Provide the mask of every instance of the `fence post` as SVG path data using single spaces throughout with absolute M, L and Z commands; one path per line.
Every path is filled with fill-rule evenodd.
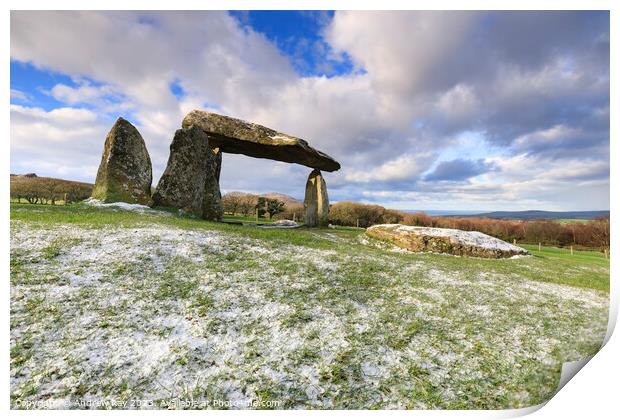
M 256 221 L 258 224 L 259 218 L 259 211 L 257 207 L 256 212 Z
M 513 238 L 513 245 L 516 245 L 516 238 Z
M 607 253 L 607 249 L 604 249 L 604 255 L 606 259 L 608 258 Z
M 570 249 L 571 255 L 573 255 L 573 247 L 571 244 Z
M 538 246 L 538 250 L 541 251 L 541 243 L 539 242 Z
M 67 201 L 68 196 L 67 193 L 64 193 L 64 205 L 67 205 L 68 204 Z
M 356 227 L 359 228 L 359 219 L 356 219 Z
M 296 214 L 294 211 L 293 216 L 293 221 L 296 221 Z

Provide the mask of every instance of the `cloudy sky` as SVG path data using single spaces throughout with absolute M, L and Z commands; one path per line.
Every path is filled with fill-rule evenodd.
M 403 209 L 487 210 L 582 210 L 609 209 L 609 13 L 599 12 L 250 12 L 11 12 L 11 173 L 35 172 L 42 175 L 94 182 L 106 133 L 119 115 L 135 124 L 146 141 L 154 167 L 154 184 L 165 168 L 169 145 L 185 114 L 193 109 L 206 109 L 252 121 L 302 138 L 342 163 L 341 171 L 325 174 L 331 201 L 356 200 Z M 308 167 L 228 154 L 224 156 L 221 189 L 258 192 L 279 191 L 302 199 Z

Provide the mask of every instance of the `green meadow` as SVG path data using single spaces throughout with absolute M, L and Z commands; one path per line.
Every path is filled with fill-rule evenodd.
M 368 238 L 362 228 L 282 229 L 209 222 L 156 210 L 129 211 L 76 204 L 65 206 L 11 204 L 11 401 L 14 408 L 25 402 L 48 401 L 59 406 L 83 397 L 115 401 L 149 400 L 164 408 L 172 398 L 189 398 L 220 409 L 213 401 L 232 401 L 242 408 L 515 408 L 538 404 L 551 398 L 557 386 L 562 363 L 592 355 L 599 349 L 607 327 L 609 299 L 609 261 L 602 253 L 533 246 L 525 245 L 530 257 L 494 260 L 434 254 L 414 254 Z

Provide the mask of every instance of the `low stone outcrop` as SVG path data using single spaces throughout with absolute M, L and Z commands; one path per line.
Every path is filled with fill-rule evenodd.
M 340 169 L 340 164 L 328 155 L 313 148 L 304 140 L 296 137 L 281 133 L 267 127 L 222 115 L 198 110 L 194 110 L 185 117 L 181 126 L 185 128 L 196 125 L 209 134 L 212 148 L 218 148 L 220 152 L 242 154 L 259 158 L 264 158 L 292 163 L 296 163 L 316 169 L 332 172 Z
M 106 202 L 122 202 L 144 204 L 149 204 L 151 194 L 152 172 L 151 161 L 144 140 L 136 128 L 126 120 L 119 117 L 106 137 L 101 161 L 92 194 L 93 198 Z
M 328 225 L 329 200 L 328 199 L 326 184 L 321 173 L 317 168 L 310 173 L 306 184 L 304 204 L 306 214 L 305 215 L 305 222 L 306 226 L 313 227 L 319 226 L 324 227 Z
M 152 206 L 174 207 L 207 220 L 220 221 L 223 215 L 219 185 L 219 170 L 221 163 L 221 153 L 217 153 L 212 150 L 209 137 L 204 131 L 195 126 L 176 130 L 170 149 L 170 153 L 167 166 L 158 184 L 152 200 Z
M 300 225 L 296 222 L 292 220 L 282 219 L 284 220 L 279 220 L 274 222 L 273 225 L 280 227 L 299 227 Z
M 446 253 L 455 255 L 491 258 L 505 258 L 517 255 L 527 255 L 529 251 L 488 235 L 474 231 L 465 231 L 453 229 L 418 227 L 395 224 L 384 224 L 369 227 L 366 231 L 367 235 L 376 239 L 388 241 L 402 248 L 416 252 L 429 252 Z
M 278 220 L 271 224 L 258 225 L 258 227 L 266 229 L 286 229 L 297 228 L 301 226 L 301 225 L 294 221 L 290 220 Z

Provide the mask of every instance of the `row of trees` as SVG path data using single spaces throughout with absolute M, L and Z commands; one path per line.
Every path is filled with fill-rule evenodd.
M 63 180 L 54 178 L 31 176 L 22 176 L 12 175 L 10 178 L 10 192 L 11 198 L 20 202 L 26 202 L 32 204 L 56 204 L 60 201 L 73 202 L 84 200 L 90 196 L 93 188 L 92 184 Z
M 416 213 L 406 213 L 376 205 L 371 205 L 354 202 L 339 202 L 330 206 L 329 217 L 331 223 L 344 226 L 356 226 L 365 228 L 376 224 L 391 223 L 401 223 L 414 226 L 449 228 L 471 231 L 479 231 L 504 240 L 525 243 L 565 246 L 570 245 L 577 245 L 594 248 L 610 248 L 610 221 L 608 217 L 586 222 L 561 223 L 550 220 L 503 220 L 479 217 L 440 217 L 430 216 L 422 212 Z M 27 202 L 33 204 L 55 204 L 59 201 L 76 202 L 88 198 L 92 191 L 92 184 L 43 177 L 10 175 L 11 198 L 21 202 Z M 266 217 L 270 219 L 289 219 L 303 222 L 304 216 L 303 204 L 291 201 L 286 203 L 276 198 L 238 192 L 231 192 L 222 197 L 224 212 L 233 215 L 238 215 Z
M 339 202 L 330 206 L 329 215 L 330 220 L 333 224 L 347 226 L 355 226 L 365 228 L 376 224 L 393 223 L 398 223 L 402 221 L 402 213 L 398 211 L 387 209 L 378 205 L 370 205 L 354 202 Z
M 278 199 L 239 192 L 226 193 L 222 198 L 222 203 L 224 212 L 231 215 L 255 216 L 258 212 L 258 216 L 262 218 L 267 216 L 271 219 L 295 219 L 298 221 L 303 220 L 303 206 L 296 204 L 287 204 Z
M 250 216 L 255 214 L 257 203 L 258 205 L 258 196 L 239 192 L 231 192 L 222 196 L 222 204 L 224 212 L 232 215 L 239 214 L 247 216 Z
M 505 220 L 477 217 L 432 217 L 420 212 L 414 214 L 404 214 L 401 223 L 409 225 L 420 226 L 448 228 L 482 232 L 509 242 L 514 240 L 521 243 L 553 245 L 559 246 L 576 245 L 604 249 L 610 247 L 610 217 L 602 217 L 591 221 L 562 223 L 551 220 Z
M 336 225 L 367 227 L 377 224 L 390 223 L 399 223 L 415 226 L 450 228 L 471 231 L 477 231 L 511 242 L 515 240 L 522 243 L 553 245 L 559 246 L 576 245 L 594 248 L 610 248 L 610 222 L 609 217 L 596 219 L 592 221 L 563 223 L 550 220 L 505 220 L 477 217 L 438 217 L 430 216 L 422 212 L 416 213 L 406 213 L 395 210 L 390 210 L 378 205 L 370 205 L 353 202 L 340 202 L 330 206 L 330 221 Z

